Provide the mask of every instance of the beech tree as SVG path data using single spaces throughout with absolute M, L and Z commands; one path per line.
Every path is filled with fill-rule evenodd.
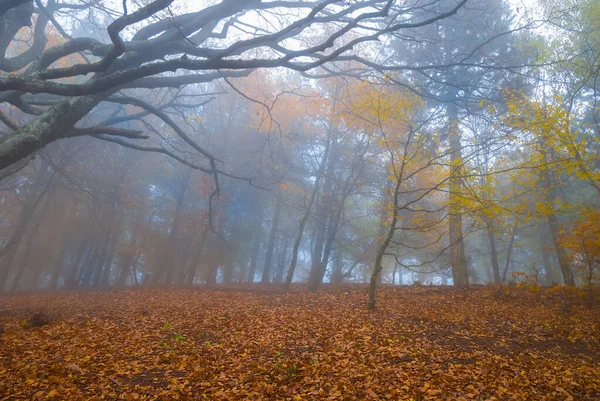
M 377 41 L 385 35 L 402 30 L 431 24 L 456 13 L 468 0 L 401 3 L 390 0 L 365 0 L 342 2 L 333 0 L 295 1 L 226 0 L 197 10 L 175 9 L 174 0 L 156 0 L 136 9 L 125 0 L 121 11 L 110 10 L 98 3 L 58 2 L 54 0 L 4 0 L 0 5 L 1 32 L 0 69 L 6 73 L 0 77 L 0 99 L 28 116 L 22 124 L 6 116 L 2 119 L 11 132 L 0 139 L 0 168 L 5 176 L 19 169 L 38 151 L 50 143 L 63 138 L 86 135 L 105 140 L 117 138 L 119 143 L 141 150 L 165 152 L 164 150 L 130 144 L 120 139 L 145 139 L 140 131 L 118 128 L 111 124 L 94 125 L 87 116 L 102 102 L 133 104 L 160 118 L 173 129 L 200 159 L 192 162 L 196 169 L 216 176 L 221 170 L 218 159 L 180 129 L 164 113 L 131 94 L 133 89 L 180 88 L 184 86 L 249 75 L 254 69 L 280 67 L 300 71 L 310 71 L 343 57 L 351 57 L 364 43 Z M 109 22 L 105 28 L 109 42 L 83 36 L 73 37 L 62 24 L 85 14 L 100 13 Z M 27 26 L 32 26 L 28 49 L 18 54 L 13 54 L 10 46 Z M 325 24 L 334 28 L 334 32 L 309 46 L 303 41 Z M 58 44 L 48 47 L 50 24 L 64 37 Z M 276 24 L 262 24 L 256 21 L 262 13 L 279 17 Z M 81 61 L 58 67 L 57 61 L 78 54 Z

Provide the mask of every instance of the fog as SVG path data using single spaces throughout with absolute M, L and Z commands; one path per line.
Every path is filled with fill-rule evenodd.
M 458 285 L 532 281 L 541 285 L 591 285 L 597 274 L 597 229 L 588 223 L 598 216 L 597 43 L 593 5 L 440 0 L 402 4 L 393 1 L 309 2 L 242 2 L 230 0 L 191 6 L 182 1 L 96 2 L 13 1 L 2 5 L 2 47 L 0 167 L 0 287 L 5 291 L 177 285 L 184 286 L 251 283 L 306 286 L 310 290 L 347 283 L 400 284 Z

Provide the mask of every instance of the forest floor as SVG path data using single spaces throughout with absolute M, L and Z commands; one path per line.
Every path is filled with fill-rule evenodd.
M 400 287 L 379 289 L 377 311 L 366 310 L 366 288 L 349 286 L 335 291 L 326 289 L 318 293 L 292 292 L 244 287 L 224 289 L 147 289 L 7 295 L 0 298 L 0 400 L 87 400 L 110 399 L 137 400 L 455 400 L 600 400 L 600 307 L 587 305 L 580 295 L 556 291 L 535 292 L 525 289 L 498 290 L 488 287 L 462 289 L 447 287 Z

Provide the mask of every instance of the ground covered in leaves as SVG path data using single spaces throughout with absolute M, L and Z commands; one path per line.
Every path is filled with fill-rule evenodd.
M 271 400 L 600 400 L 599 308 L 588 305 L 579 297 L 558 292 L 500 291 L 489 288 L 458 289 L 434 287 L 385 288 L 378 292 L 378 310 L 366 311 L 366 289 L 327 290 L 316 294 L 240 288 L 223 290 L 195 289 L 155 289 L 101 292 L 81 292 L 8 296 L 0 297 L 0 400 L 49 400 L 146 399 Z

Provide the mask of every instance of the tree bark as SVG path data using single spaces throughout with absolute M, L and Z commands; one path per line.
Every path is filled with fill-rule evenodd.
M 263 231 L 262 227 L 264 216 L 264 207 L 261 205 L 255 224 L 253 241 L 251 254 L 251 258 L 247 280 L 249 283 L 253 283 L 255 277 L 259 251 L 261 246 L 262 241 Z
M 326 247 L 325 242 L 328 229 L 328 221 L 330 231 L 335 223 L 330 217 L 332 205 L 332 198 L 331 194 L 333 185 L 333 175 L 337 151 L 337 140 L 333 139 L 327 165 L 327 168 L 323 180 L 323 190 L 318 209 L 316 225 L 316 231 L 312 257 L 311 269 L 309 274 L 308 283 L 308 291 L 315 292 L 322 281 L 331 250 L 331 243 L 328 249 L 323 249 Z M 332 234 L 335 235 L 335 230 Z
M 548 230 L 545 225 L 540 223 L 538 226 L 540 246 L 540 250 L 542 258 L 543 264 L 548 282 L 548 284 L 556 285 L 560 279 L 557 275 L 557 273 L 551 259 L 551 251 L 553 247 L 550 245 L 548 235 Z
M 5 288 L 19 245 L 29 223 L 33 216 L 41 200 L 49 189 L 56 172 L 50 168 L 45 162 L 40 167 L 40 171 L 28 191 L 20 214 L 15 225 L 12 235 L 0 251 L 0 290 Z
M 207 225 L 203 231 L 199 243 L 197 244 L 195 252 L 191 260 L 186 280 L 186 284 L 189 286 L 193 285 L 197 270 L 200 263 L 201 258 L 204 252 L 205 244 L 208 236 L 209 226 Z
M 131 239 L 128 245 L 127 253 L 123 257 L 123 258 L 116 285 L 121 288 L 126 286 L 127 277 L 129 276 L 133 263 L 137 259 L 136 255 L 138 252 L 138 241 L 143 222 L 143 210 L 135 210 L 135 218 L 132 229 Z M 130 249 L 135 248 L 135 252 Z
M 492 267 L 493 277 L 494 284 L 499 285 L 501 284 L 500 269 L 499 267 L 498 254 L 496 246 L 496 242 L 494 228 L 494 224 L 492 219 L 486 218 L 486 228 L 490 249 L 490 255 Z
M 565 285 L 570 286 L 575 286 L 575 281 L 573 272 L 569 264 L 569 259 L 567 253 L 562 244 L 562 237 L 559 223 L 555 208 L 556 196 L 554 185 L 554 178 L 548 166 L 544 164 L 542 172 L 542 182 L 546 203 L 549 210 L 546 217 L 558 261 L 559 267 L 561 271 Z M 548 145 L 546 138 L 542 132 L 541 137 L 541 150 L 543 164 L 552 160 L 552 157 L 547 154 L 553 151 Z
M 512 230 L 511 237 L 507 248 L 507 252 L 504 270 L 502 274 L 502 278 L 501 280 L 502 284 L 506 283 L 506 277 L 510 266 L 513 248 L 514 248 L 514 241 L 516 237 L 517 233 L 518 226 L 516 224 L 515 226 Z
M 368 303 L 367 307 L 371 310 L 375 309 L 375 297 L 378 278 L 383 268 L 382 261 L 386 251 L 393 238 L 398 220 L 398 209 L 399 193 L 402 182 L 402 176 L 396 178 L 396 185 L 394 186 L 392 199 L 393 203 L 393 215 L 386 234 L 381 243 L 376 254 L 375 263 L 370 279 L 368 293 Z
M 160 280 L 164 272 L 165 274 L 165 284 L 170 285 L 173 281 L 173 276 L 177 260 L 177 248 L 184 201 L 189 182 L 190 170 L 187 168 L 184 175 L 181 179 L 176 195 L 176 205 L 175 214 L 169 231 L 169 235 L 165 250 L 162 255 L 158 260 L 152 278 L 152 283 L 157 284 Z
M 51 276 L 48 288 L 54 290 L 57 288 L 59 279 L 64 265 L 64 261 L 66 252 L 68 247 L 68 241 L 66 241 L 66 235 L 63 235 L 61 238 L 60 250 L 54 264 L 51 274 Z
M 452 269 L 453 281 L 454 285 L 464 286 L 469 284 L 469 280 L 464 247 L 462 221 L 462 214 L 459 203 L 460 195 L 462 184 L 462 157 L 458 116 L 458 108 L 452 101 L 447 107 L 449 126 L 448 137 L 449 137 L 451 156 L 451 168 L 449 182 L 449 230 L 450 252 L 450 262 Z
M 270 231 L 268 244 L 265 258 L 265 262 L 261 278 L 261 283 L 268 283 L 270 280 L 270 269 L 272 261 L 277 233 L 279 229 L 280 214 L 281 212 L 283 200 L 282 190 L 278 189 L 276 200 L 276 205 Z
M 283 241 L 283 244 L 280 248 L 280 252 L 279 256 L 277 273 L 274 280 L 276 283 L 280 283 L 283 281 L 283 277 L 285 270 L 287 256 L 289 249 L 289 237 L 286 235 Z
M 323 158 L 320 164 L 309 200 L 304 214 L 300 220 L 298 230 L 292 250 L 292 259 L 287 274 L 284 285 L 285 289 L 288 289 L 293 279 L 297 263 L 299 247 L 302 240 L 303 235 L 306 223 L 310 215 L 310 212 L 320 187 L 320 181 L 327 163 L 330 146 L 330 138 L 328 136 Z

